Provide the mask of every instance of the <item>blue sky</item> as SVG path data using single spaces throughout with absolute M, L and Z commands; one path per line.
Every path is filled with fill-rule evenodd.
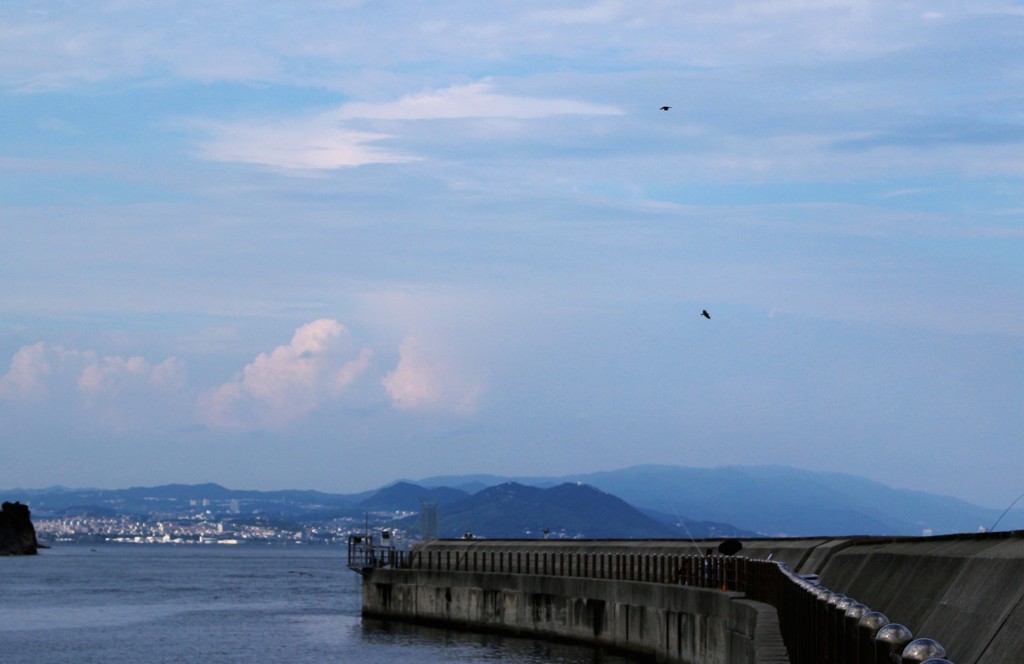
M 995 506 L 1007 505 L 1024 486 L 1024 2 L 881 1 L 376 3 L 118 2 L 7 2 L 0 15 L 0 486 L 122 486 L 209 480 L 240 488 L 302 487 L 348 492 L 442 473 L 571 474 L 649 463 L 690 465 L 777 464 L 847 472 Z

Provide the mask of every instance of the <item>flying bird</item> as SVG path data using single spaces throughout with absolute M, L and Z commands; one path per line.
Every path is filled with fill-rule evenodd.
M 661 112 L 662 111 L 667 111 L 671 108 L 673 108 L 670 106 L 664 106 L 660 107 Z
M 706 318 L 710 320 L 711 318 L 707 311 L 703 309 L 701 315 Z

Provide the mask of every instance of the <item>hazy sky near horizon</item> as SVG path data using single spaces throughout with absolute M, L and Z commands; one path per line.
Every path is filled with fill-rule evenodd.
M 213 481 L 240 489 L 308 488 L 347 492 L 438 474 L 566 475 L 650 463 L 686 465 L 777 464 L 858 474 L 886 483 L 1004 507 L 1024 488 L 1024 2 L 1003 0 L 950 1 L 801 0 L 652 2 L 217 2 L 114 0 L 87 3 L 29 0 L 0 7 L 0 487 L 121 486 Z

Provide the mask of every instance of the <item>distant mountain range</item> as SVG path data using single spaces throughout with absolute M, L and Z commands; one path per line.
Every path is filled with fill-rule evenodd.
M 685 525 L 661 521 L 644 514 L 620 498 L 583 483 L 565 483 L 548 488 L 533 487 L 513 482 L 508 482 L 482 490 L 450 503 L 439 510 L 438 535 L 443 538 L 460 537 L 467 533 L 492 538 L 671 538 L 733 536 L 752 536 L 751 532 L 741 532 L 729 525 L 687 521 Z M 413 534 L 419 534 L 419 516 L 412 516 L 395 523 Z
M 580 481 L 615 495 L 641 509 L 729 523 L 739 528 L 771 536 L 800 536 L 866 534 L 910 535 L 973 532 L 991 526 L 1001 516 L 1001 510 L 982 507 L 951 497 L 890 487 L 858 476 L 840 473 L 808 471 L 784 466 L 726 466 L 711 469 L 661 465 L 642 465 L 615 471 L 552 477 L 507 477 L 484 475 L 431 477 L 418 482 L 427 488 L 441 484 L 467 490 L 509 480 L 540 487 Z M 1000 520 L 998 530 L 1024 528 L 1024 511 L 1016 509 Z
M 555 477 L 512 477 L 481 475 L 432 477 L 413 482 L 404 479 L 375 490 L 350 495 L 301 490 L 259 491 L 232 490 L 216 484 L 158 486 L 113 490 L 53 488 L 0 490 L 0 498 L 28 503 L 35 519 L 73 514 L 92 515 L 179 513 L 191 510 L 242 514 L 259 514 L 310 523 L 338 517 L 362 518 L 368 512 L 398 514 L 403 526 L 418 532 L 419 522 L 416 515 L 424 503 L 438 505 L 441 536 L 460 536 L 467 531 L 490 537 L 542 537 L 545 528 L 551 535 L 569 537 L 715 537 L 725 535 L 747 536 L 882 535 L 970 532 L 993 525 L 1002 512 L 931 493 L 896 489 L 853 475 L 807 471 L 781 466 L 733 466 L 710 468 L 647 465 L 605 472 Z M 1024 510 L 1007 513 L 998 529 L 1024 528 Z
M 389 511 L 420 512 L 423 504 L 447 505 L 468 497 L 469 493 L 463 490 L 445 487 L 426 488 L 420 485 L 405 481 L 400 481 L 375 492 L 369 497 L 357 503 L 357 507 L 368 510 Z
M 10 496 L 30 506 L 33 517 L 89 516 L 138 515 L 208 510 L 214 512 L 232 511 L 236 508 L 243 513 L 259 513 L 285 518 L 304 518 L 314 514 L 326 518 L 333 516 L 362 516 L 364 510 L 356 505 L 375 494 L 377 490 L 348 495 L 302 490 L 258 491 L 229 489 L 214 483 L 192 485 L 178 484 L 110 490 L 64 488 L 0 490 L 0 496 Z

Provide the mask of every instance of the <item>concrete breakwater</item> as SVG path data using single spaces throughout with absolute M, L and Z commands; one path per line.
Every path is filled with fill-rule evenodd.
M 408 558 L 381 557 L 382 566 L 374 565 L 364 568 L 363 615 L 592 643 L 660 661 L 732 664 L 789 662 L 778 623 L 777 611 L 770 605 L 744 595 L 741 589 L 751 590 L 766 578 L 759 571 L 778 568 L 775 564 L 760 565 L 743 560 L 742 567 L 728 564 L 730 559 L 679 555 L 663 555 L 654 556 L 637 553 L 635 541 L 622 547 L 610 542 L 582 544 L 494 541 L 449 541 L 420 544 Z
M 865 537 L 806 539 L 767 539 L 746 541 L 740 558 L 696 555 L 717 548 L 718 541 L 439 541 L 417 545 L 408 558 L 383 559 L 391 568 L 365 570 L 363 600 L 368 615 L 590 641 L 674 662 L 889 662 L 902 655 L 905 664 L 940 653 L 959 664 L 1007 664 L 1024 660 L 1024 532 L 912 538 Z M 868 625 L 857 624 L 869 613 Z
M 754 663 L 772 664 L 789 662 L 778 628 L 776 611 L 768 604 L 744 599 L 742 593 L 645 582 L 524 574 L 400 569 L 372 569 L 364 576 L 363 607 L 364 615 L 506 632 L 514 634 L 588 642 L 662 661 L 733 664 Z
M 822 585 L 838 590 L 878 609 L 892 622 L 905 625 L 916 634 L 929 636 L 942 643 L 948 653 L 947 657 L 959 664 L 1015 664 L 1024 661 L 1024 531 L 955 535 L 924 538 L 868 538 L 832 542 L 832 553 L 821 561 L 820 578 Z

